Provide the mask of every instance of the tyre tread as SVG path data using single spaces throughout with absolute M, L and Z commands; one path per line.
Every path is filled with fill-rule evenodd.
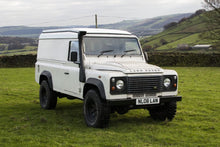
M 108 106 L 105 101 L 102 101 L 100 97 L 99 92 L 96 90 L 92 89 L 88 91 L 85 97 L 84 104 L 84 115 L 85 121 L 87 125 L 87 126 L 91 127 L 100 128 L 104 128 L 108 126 L 110 115 L 110 111 Z M 85 108 L 86 110 L 87 99 L 89 99 L 89 98 L 94 100 L 97 104 L 98 110 L 98 117 L 96 121 L 96 122 L 93 123 L 95 124 L 92 124 L 88 121 L 86 112 Z
M 55 109 L 56 107 L 57 101 L 57 97 L 55 93 L 49 86 L 48 82 L 45 80 L 44 79 L 41 83 L 40 88 L 40 93 L 39 91 L 40 95 L 39 93 L 40 96 L 39 96 L 41 107 L 44 109 Z M 46 106 L 43 105 L 41 99 L 42 99 L 41 96 L 41 92 L 42 88 L 46 88 L 44 89 L 48 92 L 48 96 L 47 100 L 48 99 L 46 104 L 44 105 Z

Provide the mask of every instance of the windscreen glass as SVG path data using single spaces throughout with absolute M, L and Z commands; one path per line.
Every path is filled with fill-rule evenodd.
M 87 55 L 141 55 L 139 44 L 137 39 L 135 38 L 115 38 L 105 37 L 107 38 L 99 37 L 84 37 L 84 41 L 85 53 Z

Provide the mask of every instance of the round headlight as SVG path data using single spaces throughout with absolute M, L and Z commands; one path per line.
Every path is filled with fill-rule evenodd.
M 124 88 L 124 82 L 122 80 L 118 80 L 116 83 L 116 88 L 120 90 Z
M 171 80 L 169 78 L 165 78 L 164 81 L 164 83 L 163 83 L 166 88 L 168 88 L 170 85 L 171 84 Z

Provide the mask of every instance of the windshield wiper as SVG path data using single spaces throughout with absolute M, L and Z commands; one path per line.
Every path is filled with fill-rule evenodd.
M 113 50 L 105 50 L 101 51 L 99 55 L 96 57 L 99 57 L 105 53 L 115 51 Z
M 132 52 L 137 50 L 132 49 L 130 50 L 128 50 L 124 51 L 124 53 L 121 57 L 125 56 L 128 52 Z

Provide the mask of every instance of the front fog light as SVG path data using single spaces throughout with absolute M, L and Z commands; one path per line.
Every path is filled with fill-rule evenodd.
M 165 78 L 164 81 L 164 85 L 167 89 L 170 85 L 171 83 L 171 81 L 169 78 Z
M 123 89 L 124 85 L 124 82 L 122 80 L 118 80 L 116 83 L 116 88 L 120 90 Z

